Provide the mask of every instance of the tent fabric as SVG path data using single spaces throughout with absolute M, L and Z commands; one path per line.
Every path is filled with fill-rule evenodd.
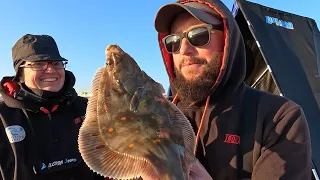
M 313 19 L 286 12 L 243 0 L 237 0 L 232 10 L 242 32 L 245 42 L 247 53 L 247 70 L 246 83 L 250 86 L 265 91 L 284 96 L 291 99 L 300 105 L 304 111 L 309 125 L 312 142 L 312 153 L 313 165 L 318 173 L 320 171 L 320 143 L 318 142 L 320 138 L 320 133 L 316 132 L 320 130 L 320 79 L 319 75 L 320 67 L 320 33 L 317 27 L 316 23 Z

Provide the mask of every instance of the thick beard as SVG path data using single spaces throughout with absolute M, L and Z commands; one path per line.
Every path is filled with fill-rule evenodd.
M 182 74 L 180 70 L 178 70 L 175 66 L 175 78 L 172 84 L 175 89 L 178 93 L 179 94 L 179 98 L 183 103 L 184 104 L 188 104 L 188 105 L 194 102 L 203 100 L 210 94 L 208 94 L 211 89 L 216 81 L 217 80 L 222 62 L 223 53 L 221 52 L 217 52 L 212 55 L 210 63 L 209 64 L 207 60 L 192 57 L 189 61 L 197 63 L 201 63 L 206 64 L 206 66 L 202 74 L 195 80 L 186 80 L 184 76 Z

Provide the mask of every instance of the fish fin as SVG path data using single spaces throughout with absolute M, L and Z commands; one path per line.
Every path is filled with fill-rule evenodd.
M 91 155 L 92 151 L 91 147 L 93 143 L 97 143 L 96 147 L 97 146 L 101 145 L 102 143 L 101 139 L 99 139 L 98 124 L 96 116 L 97 112 L 97 96 L 99 88 L 99 82 L 104 70 L 104 68 L 99 68 L 96 72 L 91 85 L 91 95 L 89 98 L 86 110 L 86 113 L 84 121 L 80 128 L 78 138 L 78 145 L 79 151 L 84 161 L 89 167 L 91 169 L 99 174 L 102 174 L 99 172 L 94 170 L 96 169 L 95 165 L 94 160 Z
M 88 103 L 86 111 L 86 117 L 89 116 L 94 117 L 97 113 L 97 106 L 96 108 L 97 102 L 97 98 L 99 87 L 99 83 L 104 70 L 106 69 L 104 68 L 99 68 L 96 72 L 93 79 L 91 83 L 91 95 L 88 99 Z
M 90 169 L 99 174 L 106 177 L 117 179 L 130 179 L 142 177 L 153 177 L 149 179 L 156 179 L 155 171 L 150 163 L 143 159 L 135 157 L 125 154 L 118 153 L 110 149 L 104 142 L 98 128 L 98 124 L 95 125 L 85 124 L 83 125 L 79 140 L 81 149 L 81 154 L 84 160 Z
M 185 146 L 184 147 L 183 151 L 182 150 L 180 146 L 180 152 L 184 153 L 182 159 L 183 157 L 183 167 L 185 174 L 187 180 L 189 175 L 188 172 L 190 172 L 190 165 L 194 164 L 197 160 L 195 156 L 194 157 L 194 152 L 196 148 L 196 144 L 195 143 L 196 137 L 191 124 L 190 122 L 187 118 L 177 106 L 168 100 L 167 100 L 170 106 L 171 106 L 175 113 L 175 117 L 172 117 L 173 131 L 178 132 L 180 132 L 183 137 L 183 142 L 179 142 L 179 144 L 183 144 Z
M 99 83 L 101 79 L 104 72 L 104 67 L 97 70 L 92 82 L 92 87 L 91 91 L 92 95 L 89 99 L 87 108 L 86 113 L 86 117 L 79 131 L 78 141 L 78 145 L 79 151 L 84 161 L 92 171 L 105 177 L 117 179 L 133 179 L 141 177 L 146 177 L 143 179 L 156 179 L 156 174 L 154 169 L 148 161 L 141 158 L 134 157 L 127 154 L 121 154 L 111 150 L 103 140 L 99 127 L 97 117 L 97 108 L 99 88 Z

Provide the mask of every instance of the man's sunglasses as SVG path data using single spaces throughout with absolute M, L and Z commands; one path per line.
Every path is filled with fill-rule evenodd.
M 188 31 L 184 32 L 180 34 L 171 34 L 163 38 L 162 40 L 168 53 L 174 53 L 180 50 L 181 44 L 183 38 L 186 38 L 190 45 L 194 47 L 200 47 L 205 46 L 210 43 L 211 35 L 211 31 L 214 30 L 219 30 L 223 31 L 223 26 L 221 25 L 207 25 L 203 26 L 200 26 L 193 28 Z

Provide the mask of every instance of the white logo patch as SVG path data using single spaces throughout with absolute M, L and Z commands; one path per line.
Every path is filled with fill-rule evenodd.
M 66 164 L 77 162 L 77 159 L 75 158 L 67 158 L 67 159 L 55 161 L 48 163 L 47 167 L 46 164 L 42 163 L 41 170 L 43 170 L 47 168 L 49 169 L 56 166 L 60 166 Z
M 10 126 L 6 127 L 5 131 L 6 131 L 7 136 L 11 144 L 12 143 L 19 142 L 23 140 L 24 139 L 25 139 L 26 134 L 24 128 L 20 126 L 16 125 L 12 125 L 14 126 Z

